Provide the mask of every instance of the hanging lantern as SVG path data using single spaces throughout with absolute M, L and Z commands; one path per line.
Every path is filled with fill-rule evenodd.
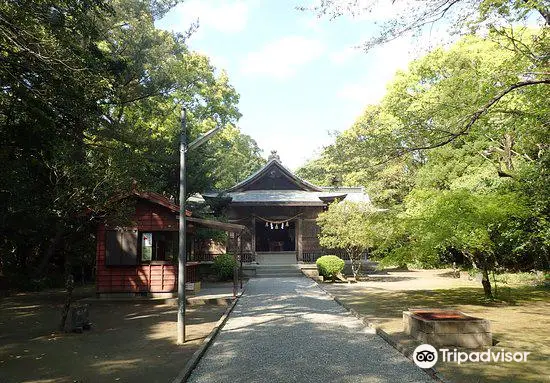
M 284 223 L 281 223 L 281 225 L 280 229 L 284 229 Z
M 289 223 L 287 220 L 286 225 L 287 229 L 289 227 Z
M 266 220 L 265 225 L 265 227 L 268 227 L 268 222 Z
M 276 223 L 275 228 L 276 229 L 278 229 L 278 225 Z
M 273 229 L 273 223 L 270 223 L 270 228 Z

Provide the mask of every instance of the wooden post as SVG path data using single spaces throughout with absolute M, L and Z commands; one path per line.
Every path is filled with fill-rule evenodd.
M 254 257 L 256 253 L 256 218 L 254 215 L 252 218 L 251 243 L 251 250 Z
M 303 261 L 303 255 L 302 234 L 302 218 L 298 218 L 296 224 L 296 236 L 297 256 L 297 261 Z
M 235 261 L 235 265 L 233 271 L 233 298 L 236 298 L 237 293 L 238 279 L 238 270 L 239 272 L 238 263 L 238 255 L 236 254 L 233 255 Z
M 242 242 L 241 240 L 240 251 L 239 259 L 240 261 L 240 289 L 242 293 L 243 285 L 243 251 Z M 241 233 L 240 235 L 242 235 L 242 230 Z

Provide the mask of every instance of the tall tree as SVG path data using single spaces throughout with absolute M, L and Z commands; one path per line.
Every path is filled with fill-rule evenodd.
M 412 262 L 424 265 L 438 265 L 452 254 L 462 254 L 467 263 L 476 265 L 482 272 L 484 288 L 487 296 L 491 295 L 488 272 L 496 267 L 547 269 L 549 249 L 547 239 L 549 216 L 548 205 L 548 141 L 549 88 L 545 85 L 530 86 L 502 95 L 494 87 L 505 89 L 519 79 L 529 78 L 531 70 L 543 74 L 544 67 L 534 65 L 532 60 L 508 46 L 508 40 L 498 37 L 484 38 L 469 36 L 447 49 L 437 49 L 412 63 L 407 71 L 398 73 L 380 104 L 368 107 L 363 116 L 348 130 L 337 136 L 335 143 L 327 148 L 318 160 L 306 165 L 302 172 L 320 178 L 327 176 L 327 171 L 342 171 L 344 179 L 357 179 L 371 191 L 374 202 L 391 209 L 384 217 L 385 225 L 373 253 L 388 263 Z M 462 134 L 459 129 L 469 113 L 474 113 L 495 98 L 495 91 L 500 98 L 491 108 L 478 116 L 475 125 Z M 531 31 L 533 38 L 521 42 L 527 46 L 538 41 L 541 31 Z M 401 177 L 395 178 L 387 171 L 397 168 Z M 378 186 L 382 199 L 373 194 Z
M 185 43 L 188 34 L 175 34 L 156 29 L 153 22 L 173 5 L 174 1 L 117 0 L 113 2 L 56 0 L 52 2 L 5 2 L 0 5 L 0 41 L 3 51 L 0 73 L 2 88 L 0 95 L 0 136 L 2 144 L 0 153 L 4 166 L 1 194 L 0 247 L 3 270 L 42 277 L 53 262 L 62 268 L 71 253 L 79 257 L 82 249 L 78 241 L 90 243 L 90 232 L 94 231 L 86 211 L 99 212 L 112 195 L 128 189 L 132 179 L 137 179 L 141 188 L 176 194 L 178 171 L 179 110 L 183 105 L 188 108 L 190 140 L 217 124 L 226 125 L 232 133 L 190 155 L 189 176 L 190 192 L 212 187 L 239 172 L 230 156 L 226 156 L 219 146 L 237 144 L 242 157 L 240 161 L 251 167 L 259 166 L 259 148 L 249 137 L 241 134 L 236 125 L 239 118 L 238 95 L 225 73 L 217 74 L 207 57 L 189 51 Z M 64 269 L 73 268 L 69 261 Z

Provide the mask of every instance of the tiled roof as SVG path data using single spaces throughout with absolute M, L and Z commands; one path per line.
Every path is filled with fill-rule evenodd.
M 248 185 L 261 178 L 267 175 L 268 171 L 273 168 L 277 168 L 290 179 L 295 183 L 297 187 L 303 190 L 320 191 L 321 188 L 306 181 L 298 177 L 294 174 L 288 169 L 282 165 L 278 159 L 274 158 L 266 162 L 266 165 L 250 176 L 246 179 L 226 190 L 227 193 L 231 192 L 246 189 Z
M 323 201 L 318 197 L 334 197 L 345 196 L 345 201 L 366 202 L 370 202 L 369 197 L 362 190 L 362 188 L 341 188 L 337 189 L 331 188 L 323 188 L 328 191 L 321 192 L 317 192 L 297 190 L 250 190 L 239 192 L 229 192 L 225 194 L 232 198 L 231 205 L 241 204 L 254 205 L 254 204 L 285 205 L 296 205 L 319 206 L 323 206 Z M 203 195 L 215 197 L 215 194 L 205 194 Z

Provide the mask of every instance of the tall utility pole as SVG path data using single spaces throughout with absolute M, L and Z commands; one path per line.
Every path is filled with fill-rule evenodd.
M 183 106 L 181 114 L 180 151 L 179 203 L 180 207 L 179 214 L 179 242 L 178 265 L 178 304 L 177 327 L 177 343 L 182 345 L 185 341 L 185 317 L 186 313 L 185 282 L 186 246 L 186 217 L 185 213 L 186 209 L 185 205 L 186 187 L 186 154 L 188 150 L 194 149 L 205 143 L 217 132 L 223 127 L 219 125 L 199 137 L 187 145 L 186 116 L 186 110 Z
M 186 177 L 185 160 L 187 148 L 186 115 L 186 110 L 183 106 L 181 113 L 180 151 L 179 199 L 180 210 L 179 213 L 179 242 L 178 265 L 178 303 L 177 326 L 177 343 L 182 345 L 185 341 L 185 313 L 186 309 L 185 286 L 186 243 L 186 217 L 185 213 L 186 185 Z

